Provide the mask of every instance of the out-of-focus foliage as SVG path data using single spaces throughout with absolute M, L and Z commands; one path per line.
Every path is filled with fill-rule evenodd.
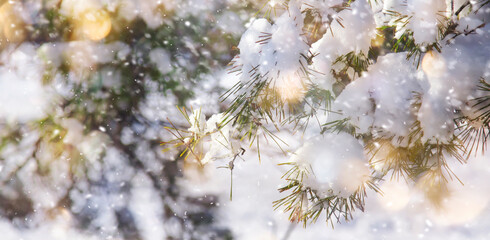
M 246 1 L 191 1 L 73 0 L 0 1 L 0 150 L 0 215 L 19 228 L 35 227 L 47 223 L 66 229 L 77 228 L 89 235 L 110 239 L 230 239 L 233 235 L 228 229 L 215 225 L 214 212 L 217 197 L 211 194 L 199 196 L 189 195 L 178 183 L 186 168 L 182 158 L 175 158 L 176 152 L 161 153 L 160 140 L 169 137 L 164 127 L 169 125 L 167 118 L 173 118 L 179 113 L 174 106 L 206 101 L 212 109 L 220 110 L 217 99 L 203 99 L 202 92 L 215 92 L 216 83 L 213 76 L 231 60 L 231 48 L 235 46 L 243 25 L 253 14 Z

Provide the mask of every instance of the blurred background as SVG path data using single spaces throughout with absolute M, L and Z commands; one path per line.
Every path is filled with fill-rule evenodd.
M 163 128 L 171 124 L 183 128 L 189 127 L 176 106 L 200 108 L 208 116 L 227 108 L 218 97 L 236 81 L 227 74 L 226 66 L 236 53 L 239 38 L 265 1 L 215 0 L 0 0 L 0 238 L 5 240 L 58 239 L 123 239 L 146 240 L 169 239 L 418 239 L 490 239 L 490 210 L 488 206 L 490 171 L 489 155 L 470 159 L 469 165 L 453 167 L 465 184 L 454 183 L 454 192 L 441 206 L 435 207 L 425 202 L 423 195 L 402 180 L 382 182 L 383 197 L 369 192 L 365 213 L 357 213 L 353 222 L 338 224 L 333 229 L 320 220 L 306 228 L 288 222 L 287 215 L 272 208 L 272 202 L 282 196 L 275 190 L 283 183 L 280 179 L 285 170 L 276 165 L 285 158 L 274 151 L 264 151 L 261 163 L 252 148 L 237 163 L 233 175 L 233 201 L 229 201 L 230 171 L 218 168 L 226 163 L 212 163 L 203 168 L 180 159 L 176 149 L 164 153 L 160 142 L 173 137 Z M 303 138 L 285 133 L 282 137 L 293 151 L 302 144 Z

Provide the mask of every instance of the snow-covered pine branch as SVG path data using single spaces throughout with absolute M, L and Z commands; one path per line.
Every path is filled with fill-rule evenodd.
M 274 203 L 277 208 L 290 212 L 290 219 L 296 221 L 315 221 L 321 212 L 326 212 L 326 221 L 351 219 L 354 209 L 364 209 L 364 199 L 369 189 L 379 192 L 377 184 L 386 178 L 399 177 L 416 182 L 434 202 L 440 201 L 447 190 L 447 181 L 459 179 L 448 166 L 454 161 L 464 163 L 470 154 L 485 149 L 490 129 L 490 91 L 488 83 L 490 75 L 490 26 L 486 25 L 490 14 L 489 1 L 431 1 L 413 0 L 395 1 L 290 0 L 286 1 L 269 1 L 265 18 L 251 19 L 238 45 L 239 52 L 230 64 L 230 72 L 236 80 L 236 85 L 223 95 L 223 101 L 230 106 L 219 118 L 223 119 L 216 129 L 227 132 L 238 131 L 236 137 L 254 144 L 260 156 L 260 135 L 269 136 L 280 146 L 280 138 L 275 135 L 281 131 L 298 131 L 296 137 L 307 139 L 302 147 L 288 153 L 291 157 L 282 161 L 291 168 L 284 174 L 285 186 L 279 190 L 290 194 Z M 218 140 L 210 138 L 209 156 L 216 156 Z M 221 156 L 236 156 L 238 148 L 228 145 L 228 153 Z M 192 127 L 187 130 L 199 135 L 201 131 Z M 213 115 L 207 123 L 216 121 Z M 205 123 L 205 118 L 199 117 L 199 122 Z M 206 161 L 217 157 L 205 157 Z

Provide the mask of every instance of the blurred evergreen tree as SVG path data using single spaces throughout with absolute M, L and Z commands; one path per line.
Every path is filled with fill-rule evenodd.
M 42 117 L 12 118 L 0 118 L 0 182 L 0 215 L 12 221 L 18 227 L 30 227 L 40 224 L 39 219 L 54 219 L 65 215 L 65 220 L 84 231 L 105 237 L 129 239 L 141 239 L 151 227 L 162 229 L 167 239 L 232 239 L 232 233 L 228 230 L 214 225 L 214 210 L 219 199 L 214 195 L 188 196 L 177 183 L 185 171 L 183 159 L 175 157 L 175 152 L 161 154 L 160 140 L 166 133 L 163 129 L 173 110 L 163 109 L 147 109 L 146 104 L 164 103 L 168 106 L 183 105 L 194 97 L 193 88 L 199 87 L 199 81 L 231 61 L 230 49 L 237 44 L 238 37 L 236 33 L 225 31 L 217 26 L 217 17 L 232 13 L 239 25 L 243 22 L 234 11 L 248 18 L 251 9 L 244 3 L 231 4 L 226 1 L 216 1 L 209 4 L 192 1 L 58 1 L 0 1 L 0 37 L 1 71 L 31 72 L 30 65 L 14 66 L 11 59 L 14 54 L 28 55 L 42 69 L 36 81 L 42 81 L 42 88 L 47 94 L 47 106 L 42 108 Z M 142 187 L 152 188 L 148 192 L 160 211 L 154 213 L 163 225 L 142 227 L 137 222 L 145 218 L 132 203 Z M 106 228 L 112 224 L 116 229 Z

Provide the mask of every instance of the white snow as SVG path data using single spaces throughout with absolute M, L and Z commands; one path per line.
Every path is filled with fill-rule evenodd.
M 312 68 L 316 71 L 324 74 L 314 78 L 315 83 L 326 89 L 331 89 L 334 79 L 330 72 L 333 64 L 337 58 L 350 52 L 367 54 L 371 45 L 371 41 L 376 35 L 376 27 L 372 10 L 367 1 L 356 1 L 347 9 L 343 10 L 335 16 L 335 20 L 329 26 L 327 31 L 320 40 L 314 43 L 311 48 L 312 53 L 318 54 L 313 60 Z
M 341 116 L 332 112 L 331 117 L 332 121 L 339 118 L 350 118 L 350 122 L 355 126 L 358 133 L 366 133 L 373 132 L 385 137 L 398 136 L 407 136 L 410 128 L 416 119 L 412 110 L 412 104 L 414 97 L 414 93 L 422 91 L 415 66 L 408 64 L 404 53 L 399 53 L 395 54 L 388 54 L 379 58 L 376 64 L 372 65 L 364 76 L 356 80 L 347 86 L 334 102 L 333 108 L 334 112 L 342 112 Z
M 150 59 L 150 61 L 157 66 L 157 68 L 162 74 L 166 74 L 172 70 L 171 60 L 169 54 L 165 49 L 161 48 L 156 48 L 152 50 L 151 51 L 149 55 Z
M 295 152 L 291 160 L 297 164 L 300 168 L 305 170 L 310 173 L 304 181 L 305 185 L 319 191 L 321 197 L 326 197 L 334 195 L 346 198 L 355 193 L 369 178 L 369 170 L 367 160 L 364 155 L 364 150 L 362 145 L 352 136 L 346 133 L 341 133 L 337 134 L 326 134 L 306 141 L 306 143 Z
M 303 16 L 295 1 L 290 1 L 288 10 L 283 13 L 272 26 L 266 19 L 261 19 L 255 20 L 243 35 L 238 46 L 240 50 L 239 58 L 235 57 L 236 65 L 242 65 L 241 82 L 247 82 L 253 80 L 253 76 L 256 72 L 261 76 L 262 80 L 266 79 L 271 81 L 272 89 L 276 91 L 284 102 L 291 101 L 296 101 L 304 96 L 306 83 L 302 69 L 306 64 L 305 58 L 308 54 L 309 47 L 303 34 Z
M 44 73 L 44 69 L 41 61 L 36 55 L 36 49 L 34 45 L 26 43 L 16 48 L 11 48 L 4 50 L 0 56 L 0 62 L 7 63 L 4 65 L 0 65 L 0 118 L 11 122 L 15 121 L 24 122 L 43 118 L 50 110 L 50 101 L 52 97 L 49 93 L 48 87 L 43 85 L 42 81 L 42 77 Z

